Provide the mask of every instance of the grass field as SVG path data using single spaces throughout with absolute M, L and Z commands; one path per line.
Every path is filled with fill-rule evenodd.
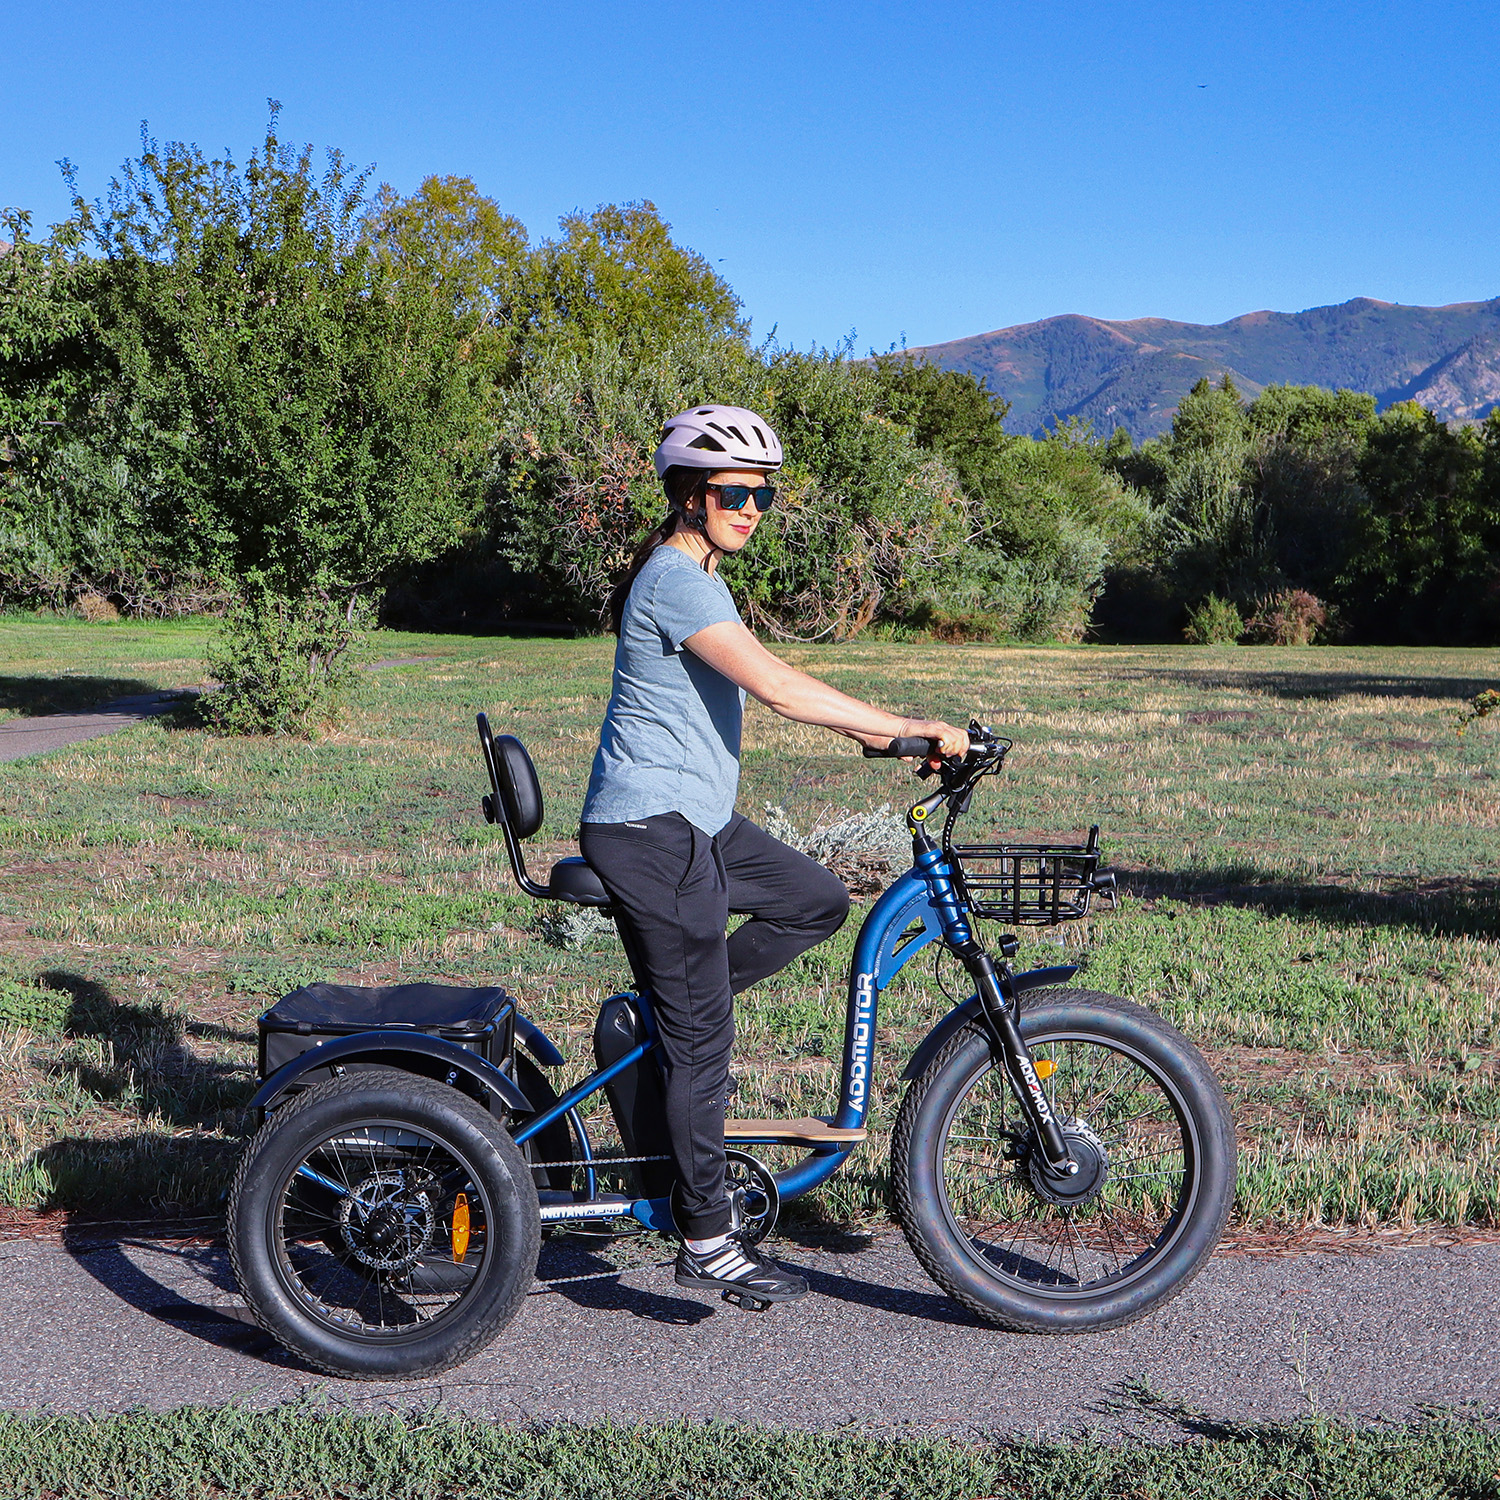
M 101 1416 L 0 1414 L 0 1493 L 72 1500 L 241 1500 L 306 1500 L 327 1496 L 422 1500 L 505 1495 L 513 1500 L 567 1500 L 600 1494 L 623 1500 L 975 1500 L 981 1497 L 1065 1497 L 1069 1500 L 1308 1500 L 1493 1500 L 1500 1495 L 1500 1437 L 1491 1426 L 1452 1417 L 1417 1425 L 1354 1429 L 1315 1417 L 1284 1425 L 1231 1426 L 1181 1412 L 1161 1412 L 1175 1441 L 960 1442 L 921 1435 L 899 1440 L 849 1433 L 805 1434 L 719 1424 L 515 1427 L 429 1413 L 379 1417 L 309 1404 L 258 1412 L 243 1406 Z
M 1247 1224 L 1500 1225 L 1500 1028 L 1500 734 L 1490 720 L 1455 734 L 1461 702 L 1500 679 L 1500 652 L 1313 648 L 1018 649 L 862 642 L 785 653 L 842 688 L 902 710 L 982 718 L 1017 741 L 1006 772 L 977 798 L 969 826 L 1017 835 L 1076 835 L 1096 821 L 1127 898 L 1121 910 L 1026 942 L 1023 959 L 1084 961 L 1082 982 L 1152 1004 L 1205 1046 L 1230 1091 L 1242 1132 L 1241 1217 Z M 252 1079 L 254 1016 L 301 980 L 505 982 L 564 1048 L 570 1079 L 584 1072 L 594 1010 L 625 972 L 612 936 L 593 935 L 580 950 L 552 946 L 476 808 L 482 785 L 472 717 L 480 707 L 530 745 L 551 801 L 533 864 L 569 853 L 607 687 L 612 642 L 388 634 L 376 638 L 377 658 L 422 660 L 369 672 L 337 729 L 317 742 L 214 739 L 186 712 L 0 771 L 0 1203 L 78 1213 L 214 1213 Z M 84 623 L 0 618 L 0 713 L 38 714 L 201 678 L 202 624 Z M 738 1114 L 824 1113 L 833 1105 L 845 974 L 861 906 L 843 934 L 741 1000 Z M 774 802 L 803 830 L 909 796 L 910 775 L 892 763 L 862 761 L 844 741 L 779 720 L 751 705 L 740 807 L 752 816 Z M 908 1052 L 949 1005 L 924 955 L 889 993 L 881 1019 L 875 1139 L 809 1210 L 842 1222 L 885 1214 L 884 1146 Z

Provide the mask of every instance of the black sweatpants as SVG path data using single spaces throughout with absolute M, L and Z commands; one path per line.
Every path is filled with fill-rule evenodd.
M 733 1035 L 733 997 L 835 932 L 848 914 L 848 893 L 841 880 L 809 857 L 785 845 L 739 814 L 713 838 L 675 812 L 624 823 L 584 823 L 579 833 L 582 853 L 606 887 L 632 938 L 665 1055 L 667 1125 L 691 1238 L 709 1238 L 731 1227 L 725 1189 L 724 1123 Z M 750 918 L 726 938 L 729 913 L 748 913 Z

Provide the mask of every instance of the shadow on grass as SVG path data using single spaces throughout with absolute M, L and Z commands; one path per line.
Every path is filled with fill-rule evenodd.
M 0 675 L 0 710 L 9 710 L 25 716 L 81 712 L 98 708 L 117 699 L 156 694 L 161 690 L 158 685 L 134 679 L 85 676 L 20 676 Z
M 131 1307 L 213 1344 L 287 1364 L 291 1358 L 231 1306 L 214 1306 L 235 1288 L 222 1244 L 225 1193 L 243 1145 L 234 1135 L 255 1083 L 249 1067 L 202 1059 L 184 1044 L 185 1033 L 220 1041 L 250 1042 L 254 1037 L 219 1026 L 187 1022 L 159 1006 L 119 1001 L 105 985 L 68 970 L 50 970 L 40 976 L 42 985 L 64 998 L 60 1034 L 74 1043 L 106 1043 L 87 1058 L 66 1051 L 52 1065 L 53 1074 L 71 1077 L 79 1091 L 101 1102 L 119 1103 L 153 1125 L 114 1137 L 68 1136 L 50 1143 L 30 1157 L 43 1209 L 63 1212 L 62 1244 L 86 1272 Z M 146 1267 L 163 1256 L 191 1274 L 187 1293 L 152 1276 Z M 205 1301 L 196 1300 L 193 1282 L 201 1286 Z
M 1354 696 L 1394 699 L 1470 699 L 1496 684 L 1500 669 L 1488 679 L 1463 676 L 1428 676 L 1392 674 L 1304 671 L 1291 664 L 1283 671 L 1226 668 L 1206 663 L 1202 670 L 1129 668 L 1119 672 L 1119 678 L 1157 684 L 1168 682 L 1196 689 L 1236 690 L 1289 700 L 1327 701 Z
M 256 1083 L 250 1066 L 202 1058 L 184 1043 L 185 1031 L 218 1037 L 224 1029 L 190 1024 L 159 1006 L 119 1001 L 105 985 L 76 973 L 55 968 L 39 976 L 44 990 L 58 996 L 60 1034 L 70 1045 L 49 1063 L 49 1072 L 86 1098 L 120 1107 L 150 1127 L 112 1136 L 67 1136 L 35 1151 L 28 1163 L 44 1209 L 64 1212 L 72 1220 L 173 1218 L 217 1212 L 240 1148 L 236 1135 Z M 225 1033 L 222 1039 L 249 1040 L 238 1033 Z
M 1377 891 L 1289 879 L 1284 873 L 1264 871 L 1253 865 L 1233 865 L 1195 870 L 1167 871 L 1117 868 L 1122 894 L 1139 898 L 1170 898 L 1205 905 L 1231 905 L 1270 913 L 1315 916 L 1322 922 L 1353 926 L 1407 926 L 1443 936 L 1500 937 L 1500 877 L 1394 878 Z

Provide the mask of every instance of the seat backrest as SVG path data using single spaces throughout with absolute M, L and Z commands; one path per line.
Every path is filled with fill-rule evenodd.
M 506 821 L 517 839 L 527 839 L 542 826 L 544 811 L 542 792 L 533 762 L 522 742 L 513 735 L 504 734 L 493 737 L 494 762 Z

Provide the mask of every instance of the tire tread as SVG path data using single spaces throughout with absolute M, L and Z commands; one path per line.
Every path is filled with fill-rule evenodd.
M 254 1177 L 258 1161 L 276 1142 L 267 1127 L 274 1121 L 279 1127 L 295 1121 L 297 1116 L 331 1098 L 362 1093 L 397 1082 L 406 1099 L 425 1098 L 447 1110 L 469 1111 L 487 1127 L 495 1123 L 471 1098 L 431 1078 L 383 1068 L 334 1078 L 309 1088 L 281 1105 L 250 1141 L 233 1175 L 229 1194 L 228 1237 L 231 1264 L 236 1283 L 258 1324 L 272 1337 L 283 1343 L 282 1333 L 265 1318 L 246 1289 L 255 1283 L 247 1274 L 236 1226 L 237 1208 L 246 1185 Z M 399 1371 L 359 1370 L 330 1361 L 300 1343 L 293 1351 L 298 1359 L 330 1375 L 349 1380 L 378 1380 L 435 1374 L 469 1360 L 493 1340 L 513 1316 L 531 1285 L 532 1278 L 518 1279 L 517 1289 L 468 1331 L 456 1329 L 440 1355 Z M 535 1213 L 528 1219 L 532 1230 L 515 1252 L 534 1269 L 540 1245 L 540 1219 Z M 517 1159 L 513 1175 L 523 1193 L 530 1187 L 534 1201 L 535 1188 L 531 1169 L 519 1149 L 510 1143 Z
M 957 1055 L 977 1037 L 988 1038 L 978 1021 L 961 1028 L 942 1046 L 922 1074 L 911 1082 L 902 1100 L 892 1136 L 890 1170 L 894 1211 L 909 1245 L 925 1271 L 955 1302 L 983 1321 L 1011 1332 L 1038 1332 L 1036 1319 L 1005 1311 L 974 1296 L 955 1281 L 920 1229 L 925 1210 L 911 1182 L 910 1165 L 914 1148 L 913 1137 L 923 1103 Z M 1085 989 L 1051 988 L 1023 994 L 1020 1003 L 1022 1014 L 1061 1003 L 1082 1004 L 1119 1014 L 1158 1033 L 1199 1061 L 1200 1081 L 1217 1107 L 1210 1112 L 1227 1137 L 1210 1145 L 1227 1151 L 1231 1163 L 1235 1156 L 1235 1137 L 1232 1116 L 1217 1079 L 1182 1033 L 1150 1009 L 1128 999 Z M 1051 1334 L 1082 1334 L 1109 1330 L 1127 1325 L 1167 1304 L 1187 1287 L 1216 1247 L 1233 1205 L 1233 1190 L 1223 1200 L 1197 1257 L 1176 1283 L 1145 1305 L 1087 1322 L 1070 1322 L 1045 1330 Z

